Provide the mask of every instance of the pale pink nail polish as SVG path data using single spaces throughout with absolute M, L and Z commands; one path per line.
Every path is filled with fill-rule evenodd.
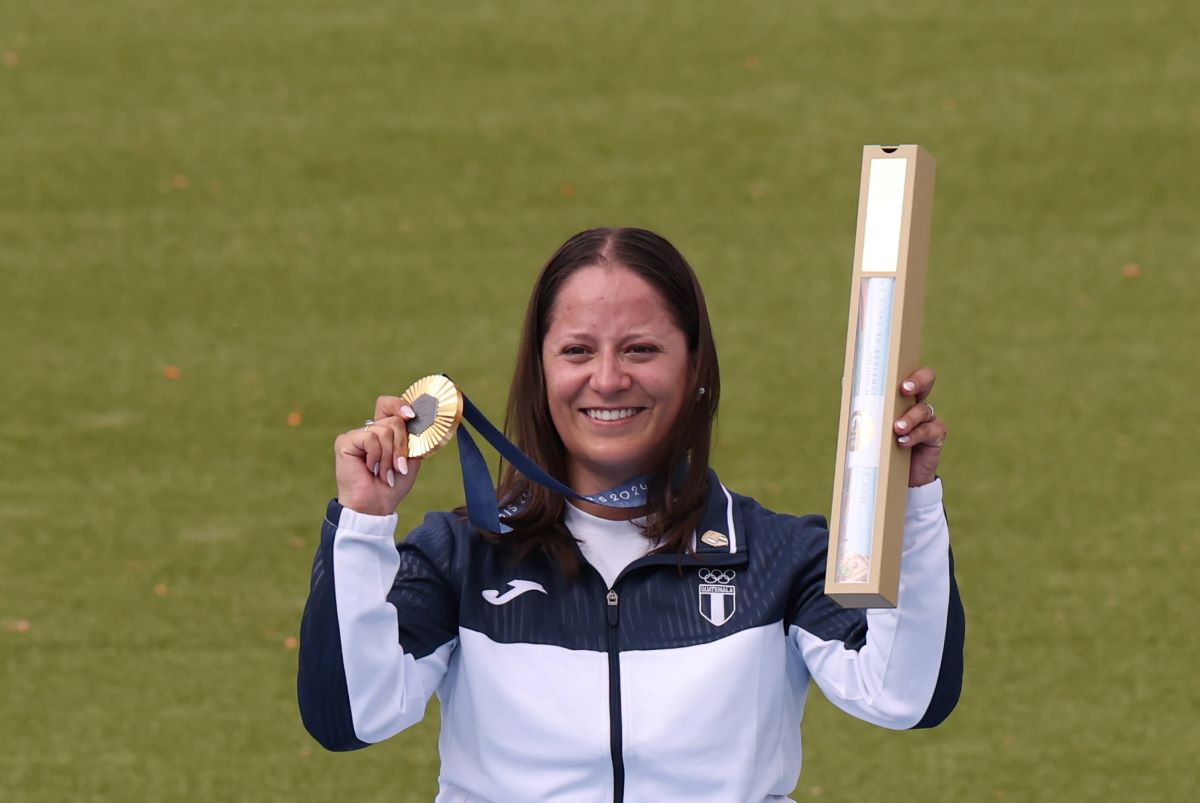
M 401 475 L 407 475 L 408 471 L 408 465 L 407 458 L 403 456 L 398 456 L 396 459 L 396 466 Z

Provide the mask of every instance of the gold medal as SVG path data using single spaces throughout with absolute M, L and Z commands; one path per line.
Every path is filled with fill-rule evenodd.
M 414 382 L 401 396 L 402 401 L 408 404 L 416 414 L 415 418 L 407 422 L 408 438 L 408 457 L 419 458 L 429 455 L 450 442 L 461 420 L 463 412 L 463 395 L 447 376 L 439 374 L 427 376 Z

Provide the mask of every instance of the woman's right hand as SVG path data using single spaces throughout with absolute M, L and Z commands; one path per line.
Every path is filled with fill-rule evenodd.
M 335 441 L 335 471 L 339 504 L 360 513 L 375 515 L 390 515 L 412 488 L 422 460 L 408 458 L 406 421 L 415 418 L 415 412 L 397 396 L 380 396 L 377 400 L 372 424 L 340 434 Z

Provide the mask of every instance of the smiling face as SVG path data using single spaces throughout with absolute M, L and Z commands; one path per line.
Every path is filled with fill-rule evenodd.
M 664 299 L 654 287 L 627 267 L 607 265 L 581 268 L 564 281 L 552 307 L 542 349 L 547 399 L 552 419 L 566 450 L 568 482 L 578 492 L 587 494 L 605 490 L 650 469 L 658 451 L 679 414 L 688 391 L 691 362 L 684 333 L 677 326 Z

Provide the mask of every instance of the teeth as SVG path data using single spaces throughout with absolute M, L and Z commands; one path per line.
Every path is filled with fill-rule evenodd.
M 638 408 L 627 408 L 623 409 L 612 410 L 600 409 L 587 409 L 585 412 L 590 418 L 603 421 L 609 421 L 625 419 L 634 415 L 638 412 Z

